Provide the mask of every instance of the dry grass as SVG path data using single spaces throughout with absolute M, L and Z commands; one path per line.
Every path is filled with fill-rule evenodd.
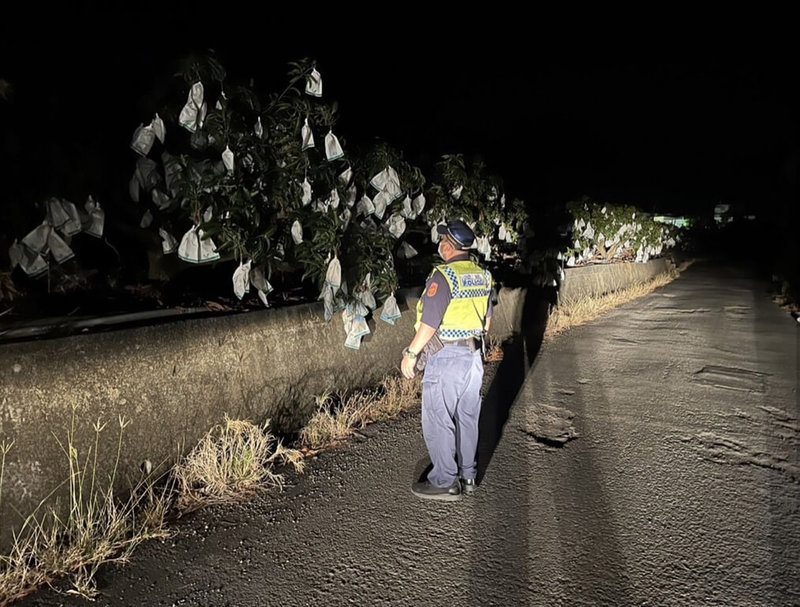
M 120 500 L 114 491 L 123 433 L 128 421 L 119 417 L 119 437 L 114 468 L 106 482 L 100 484 L 97 473 L 99 435 L 105 430 L 105 424 L 95 423 L 95 445 L 82 457 L 75 445 L 75 411 L 65 444 L 58 441 L 69 463 L 68 490 L 69 502 L 64 509 L 58 502 L 44 506 L 51 499 L 46 497 L 15 534 L 10 552 L 0 556 L 0 607 L 4 607 L 45 585 L 52 585 L 57 579 L 68 578 L 71 587 L 67 592 L 91 599 L 96 595 L 95 575 L 102 564 L 126 562 L 139 544 L 147 539 L 169 536 L 165 523 L 172 513 L 181 514 L 209 503 L 230 502 L 246 498 L 265 488 L 282 486 L 283 477 L 275 468 L 291 464 L 300 471 L 305 463 L 301 452 L 286 447 L 269 432 L 268 425 L 258 426 L 248 421 L 225 419 L 224 423 L 211 429 L 190 454 L 166 473 L 168 481 L 156 490 L 156 481 L 146 475 L 131 491 L 126 500 Z M 0 445 L 0 499 L 7 452 L 13 445 L 3 441 Z
M 0 606 L 8 605 L 42 586 L 66 577 L 72 586 L 67 592 L 91 599 L 96 594 L 94 581 L 97 570 L 104 563 L 126 561 L 139 543 L 148 539 L 168 535 L 164 528 L 166 514 L 170 504 L 169 490 L 155 491 L 153 479 L 143 478 L 124 500 L 114 493 L 115 478 L 118 465 L 123 432 L 128 422 L 119 417 L 119 437 L 114 468 L 106 482 L 100 483 L 97 473 L 99 435 L 105 430 L 105 424 L 95 423 L 95 443 L 83 457 L 76 448 L 74 412 L 66 443 L 58 442 L 68 461 L 68 503 L 64 509 L 57 501 L 46 506 L 47 497 L 15 533 L 10 552 L 0 556 Z M 12 446 L 4 442 L 2 449 L 1 481 L 6 455 Z
M 489 334 L 486 343 L 486 352 L 484 358 L 485 362 L 500 362 L 503 358 L 502 340 Z
M 401 412 L 410 410 L 419 404 L 421 381 L 419 377 L 409 380 L 394 376 L 386 377 L 377 389 L 359 391 L 348 395 L 328 393 L 316 397 L 317 411 L 301 431 L 298 442 L 303 452 L 312 453 L 336 445 L 367 425 L 374 422 L 395 419 Z
M 785 312 L 794 318 L 800 319 L 800 305 L 789 298 L 789 297 L 781 295 L 775 295 L 771 300 L 775 303 Z
M 388 420 L 397 418 L 402 412 L 411 410 L 420 404 L 421 390 L 421 374 L 410 381 L 398 376 L 390 376 L 384 379 L 378 391 L 379 397 L 371 413 L 370 422 Z
M 141 489 L 126 501 L 121 502 L 108 492 L 98 493 L 100 499 L 79 516 L 72 515 L 66 520 L 62 519 L 55 508 L 49 509 L 43 517 L 30 517 L 26 522 L 26 528 L 15 538 L 10 553 L 0 557 L 0 605 L 4 606 L 59 578 L 68 578 L 71 588 L 66 592 L 90 599 L 95 596 L 95 576 L 100 566 L 107 563 L 125 563 L 139 544 L 146 540 L 170 535 L 164 528 L 165 500 L 169 499 L 165 494 Z
M 644 296 L 666 285 L 679 276 L 679 270 L 657 276 L 652 280 L 645 283 L 639 283 L 618 291 L 594 298 L 587 298 L 554 308 L 549 315 L 544 335 L 544 340 L 549 341 L 572 328 L 592 321 L 609 311 L 623 304 Z
M 19 294 L 13 282 L 10 272 L 0 272 L 0 301 L 12 302 Z
M 269 422 L 259 426 L 245 420 L 231 420 L 226 417 L 224 423 L 213 427 L 183 461 L 178 464 L 173 471 L 178 487 L 178 510 L 182 513 L 194 510 L 206 504 L 236 501 L 249 498 L 265 487 L 283 487 L 283 475 L 276 471 L 277 467 L 291 464 L 300 472 L 304 464 L 301 452 L 285 447 L 269 430 Z
M 309 451 L 317 451 L 334 445 L 352 434 L 354 430 L 362 428 L 366 425 L 367 412 L 371 395 L 362 393 L 348 396 L 341 394 L 326 393 L 316 398 L 317 410 L 306 425 L 301 430 L 298 442 L 302 449 Z

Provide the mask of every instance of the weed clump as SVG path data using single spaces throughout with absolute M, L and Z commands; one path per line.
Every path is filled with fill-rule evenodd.
M 169 535 L 165 528 L 165 519 L 171 503 L 169 488 L 156 489 L 156 478 L 145 476 L 124 496 L 115 490 L 123 433 L 129 421 L 122 417 L 117 418 L 119 434 L 114 465 L 108 478 L 100 479 L 98 472 L 98 439 L 107 426 L 98 421 L 94 425 L 95 442 L 83 455 L 76 444 L 75 427 L 75 409 L 65 443 L 55 437 L 68 462 L 67 492 L 68 502 L 64 508 L 58 500 L 49 499 L 61 486 L 43 500 L 15 532 L 9 553 L 0 555 L 0 607 L 4 607 L 59 578 L 67 578 L 72 586 L 67 592 L 91 599 L 96 595 L 95 576 L 101 564 L 112 562 L 124 563 L 142 541 Z M 13 444 L 4 442 L 0 448 L 0 497 L 6 456 Z
M 249 498 L 262 489 L 270 487 L 283 488 L 283 475 L 275 470 L 282 466 L 291 465 L 298 471 L 302 471 L 304 465 L 303 456 L 299 451 L 285 447 L 269 430 L 269 420 L 260 426 L 245 420 L 233 420 L 226 417 L 223 423 L 213 427 L 201 440 L 182 462 L 175 466 L 174 473 L 178 490 L 178 509 L 182 514 L 206 504 L 235 501 Z
M 327 392 L 316 397 L 317 411 L 301 431 L 298 441 L 301 449 L 307 452 L 312 452 L 336 445 L 370 423 L 394 419 L 403 412 L 410 410 L 419 404 L 421 385 L 419 377 L 411 381 L 394 376 L 386 377 L 377 389 L 361 391 L 349 394 Z

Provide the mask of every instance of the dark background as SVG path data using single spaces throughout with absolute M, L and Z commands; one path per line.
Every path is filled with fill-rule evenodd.
M 423 5 L 327 5 L 185 4 L 84 4 L 20 6 L 16 17 L 2 19 L 0 78 L 10 83 L 0 101 L 1 204 L 4 238 L 23 237 L 42 218 L 40 203 L 47 195 L 60 195 L 81 204 L 90 193 L 112 214 L 130 206 L 126 192 L 136 157 L 127 145 L 138 123 L 149 123 L 171 82 L 179 60 L 188 53 L 213 49 L 234 81 L 254 79 L 260 89 L 273 92 L 286 84 L 287 62 L 306 57 L 317 58 L 326 97 L 341 104 L 337 135 L 347 143 L 379 137 L 405 151 L 407 159 L 425 169 L 443 153 L 481 154 L 490 168 L 505 178 L 508 193 L 525 200 L 533 212 L 586 194 L 614 203 L 635 205 L 648 211 L 711 214 L 717 202 L 733 203 L 782 224 L 795 213 L 798 154 L 798 76 L 788 14 L 743 15 L 737 23 L 726 21 L 731 15 L 711 15 L 701 24 L 695 14 L 588 14 L 575 6 L 556 19 L 530 10 L 455 5 L 448 14 L 434 15 Z

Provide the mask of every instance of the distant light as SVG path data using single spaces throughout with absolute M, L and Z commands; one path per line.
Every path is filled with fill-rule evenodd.
M 653 221 L 678 227 L 688 227 L 690 224 L 690 220 L 685 217 L 673 217 L 662 215 L 658 216 L 653 216 Z

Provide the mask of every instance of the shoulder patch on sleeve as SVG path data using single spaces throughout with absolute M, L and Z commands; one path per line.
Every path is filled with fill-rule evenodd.
M 429 287 L 426 293 L 426 297 L 431 297 L 435 296 L 438 290 L 438 283 L 436 282 L 432 282 Z

